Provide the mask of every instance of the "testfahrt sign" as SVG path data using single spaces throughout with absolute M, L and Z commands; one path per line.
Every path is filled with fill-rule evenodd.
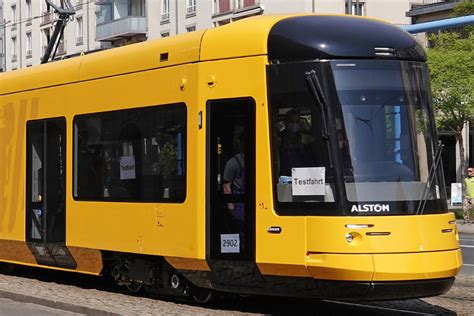
M 292 192 L 293 196 L 325 196 L 325 167 L 312 167 L 310 168 L 292 168 Z

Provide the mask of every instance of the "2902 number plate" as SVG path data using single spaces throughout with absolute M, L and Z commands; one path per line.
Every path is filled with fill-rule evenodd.
M 221 253 L 240 253 L 240 238 L 239 234 L 221 234 Z

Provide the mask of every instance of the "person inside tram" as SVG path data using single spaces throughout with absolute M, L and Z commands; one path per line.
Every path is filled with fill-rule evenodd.
M 279 133 L 281 137 L 280 154 L 280 175 L 291 176 L 292 168 L 299 167 L 309 167 L 313 165 L 312 152 L 309 146 L 313 140 L 311 136 L 304 129 L 309 129 L 309 125 L 307 122 L 303 123 L 298 112 L 294 110 L 287 111 L 285 122 L 285 129 Z
M 245 194 L 245 157 L 244 153 L 245 143 L 245 136 L 243 132 L 238 136 L 238 152 L 227 161 L 224 168 L 223 179 L 224 182 L 223 187 L 224 194 L 241 195 Z M 228 203 L 227 207 L 235 228 L 242 232 L 245 216 L 245 206 L 242 200 L 242 203 Z

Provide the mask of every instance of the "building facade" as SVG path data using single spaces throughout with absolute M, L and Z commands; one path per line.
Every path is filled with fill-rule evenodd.
M 410 9 L 410 0 L 367 0 L 363 1 L 331 0 L 71 0 L 76 12 L 73 18 L 67 25 L 56 54 L 56 59 L 134 43 L 222 25 L 247 17 L 264 14 L 293 13 L 316 13 L 351 14 L 375 17 L 400 25 L 409 24 L 411 19 L 404 14 Z M 2 69 L 8 71 L 39 64 L 52 34 L 57 16 L 44 0 L 0 0 L 0 18 L 3 11 L 1 38 L 4 60 Z M 54 0 L 57 5 L 61 0 Z
M 4 27 L 3 23 L 4 19 L 3 14 L 3 6 L 1 0 L 0 1 L 0 47 L 0 72 L 6 71 L 5 70 L 5 66 L 4 61 L 5 61 L 4 57 L 5 53 L 4 32 Z
M 32 66 L 40 63 L 54 29 L 54 25 L 57 18 L 51 7 L 47 6 L 45 1 L 33 0 L 3 0 L 2 8 L 4 15 L 3 19 L 5 62 L 5 67 L 6 71 Z M 71 56 L 99 49 L 110 46 L 95 40 L 96 24 L 96 7 L 95 2 L 88 0 L 72 0 L 76 12 L 73 18 L 69 21 L 56 51 L 56 58 L 62 58 L 66 56 Z

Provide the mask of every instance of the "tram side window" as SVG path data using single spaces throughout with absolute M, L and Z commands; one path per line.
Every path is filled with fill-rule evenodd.
M 76 116 L 74 120 L 74 198 L 82 200 L 169 202 L 184 202 L 186 191 L 186 108 L 184 104 L 167 105 Z

